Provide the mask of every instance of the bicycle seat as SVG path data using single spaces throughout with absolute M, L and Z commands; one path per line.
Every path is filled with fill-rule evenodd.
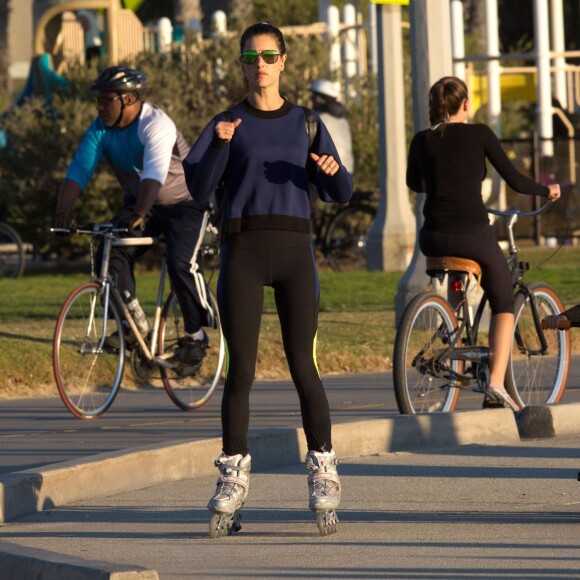
M 426 264 L 427 262 L 426 273 L 432 278 L 447 274 L 449 272 L 458 272 L 467 273 L 470 277 L 474 276 L 480 279 L 481 275 L 481 266 L 476 262 L 469 259 L 451 256 L 446 256 L 442 257 L 426 257 Z

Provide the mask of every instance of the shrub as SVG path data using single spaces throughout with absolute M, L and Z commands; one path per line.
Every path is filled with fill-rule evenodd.
M 7 220 L 17 228 L 25 241 L 32 243 L 37 253 L 46 254 L 57 248 L 61 255 L 68 257 L 75 254 L 74 241 L 58 242 L 48 233 L 54 213 L 59 184 L 65 176 L 68 165 L 85 131 L 96 115 L 91 93 L 88 88 L 98 71 L 90 67 L 76 67 L 66 73 L 72 88 L 56 95 L 48 110 L 39 99 L 32 99 L 21 107 L 9 109 L 1 123 L 7 133 L 8 146 L 0 151 L 0 206 Z M 205 41 L 172 55 L 143 54 L 132 65 L 146 72 L 149 78 L 146 98 L 159 106 L 170 115 L 187 140 L 192 144 L 212 116 L 243 99 L 242 75 L 237 57 L 239 49 L 237 38 L 230 37 L 214 42 Z M 374 187 L 378 183 L 376 90 L 373 83 L 361 82 L 355 99 L 349 102 L 357 166 L 355 178 L 358 187 Z M 327 49 L 323 42 L 313 37 L 291 37 L 287 39 L 289 59 L 281 84 L 282 93 L 292 102 L 310 105 L 310 84 L 318 77 L 327 75 Z M 82 195 L 83 202 L 74 206 L 79 221 L 101 221 L 107 218 L 120 203 L 122 192 L 104 163 Z

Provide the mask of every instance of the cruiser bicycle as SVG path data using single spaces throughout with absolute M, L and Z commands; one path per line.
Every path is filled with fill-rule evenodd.
M 373 191 L 354 191 L 352 200 L 345 206 L 334 204 L 322 204 L 319 214 L 313 221 L 315 234 L 315 247 L 328 263 L 333 271 L 358 271 L 366 269 L 366 248 L 369 232 L 377 212 L 380 193 Z
M 58 316 L 53 341 L 53 368 L 58 391 L 67 409 L 79 419 L 93 419 L 103 414 L 112 404 L 121 386 L 125 361 L 128 357 L 136 378 L 143 383 L 153 378 L 159 378 L 172 401 L 182 410 L 193 411 L 205 405 L 216 391 L 223 374 L 225 358 L 225 343 L 222 333 L 216 297 L 206 283 L 205 293 L 207 324 L 204 329 L 209 338 L 209 347 L 201 364 L 193 376 L 183 376 L 177 363 L 171 361 L 185 333 L 180 306 L 174 291 L 164 301 L 167 273 L 166 257 L 162 258 L 153 323 L 147 336 L 142 336 L 125 302 L 109 276 L 109 260 L 112 246 L 148 246 L 160 244 L 159 239 L 148 237 L 122 237 L 128 230 L 107 223 L 72 229 L 52 229 L 53 232 L 82 234 L 102 239 L 104 248 L 100 273 L 95 277 L 95 258 L 91 243 L 92 281 L 79 286 L 68 296 Z M 136 347 L 129 349 L 124 338 L 126 332 L 124 321 L 130 327 L 137 340 Z M 202 244 L 201 253 L 211 255 L 218 250 L 212 245 Z M 108 346 L 106 338 L 118 334 L 118 347 Z
M 484 393 L 488 384 L 490 359 L 488 346 L 481 344 L 481 325 L 487 298 L 484 292 L 473 318 L 466 298 L 469 285 L 482 273 L 478 264 L 471 260 L 453 257 L 427 258 L 427 275 L 442 282 L 448 274 L 454 298 L 453 303 L 434 292 L 421 292 L 406 307 L 396 335 L 393 359 L 393 372 L 396 401 L 401 414 L 451 412 L 455 410 L 461 390 L 466 389 Z M 565 309 L 555 289 L 543 282 L 524 283 L 524 275 L 530 264 L 520 261 L 513 231 L 519 217 L 532 217 L 546 210 L 551 201 L 534 211 L 522 212 L 517 210 L 499 211 L 487 208 L 487 212 L 507 219 L 509 249 L 507 259 L 512 275 L 512 282 L 515 294 L 515 323 L 512 350 L 505 379 L 506 390 L 518 406 L 554 404 L 559 402 L 565 390 L 570 360 L 570 333 L 543 331 L 541 321 L 547 316 L 560 313 Z
M 19 278 L 24 272 L 26 264 L 26 258 L 25 247 L 21 238 L 17 231 L 11 226 L 4 222 L 0 222 L 0 277 L 4 277 Z

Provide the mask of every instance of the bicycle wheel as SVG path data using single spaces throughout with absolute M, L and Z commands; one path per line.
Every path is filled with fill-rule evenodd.
M 393 370 L 394 386 L 397 404 L 401 414 L 451 412 L 455 410 L 459 394 L 457 380 L 448 371 L 459 371 L 460 363 L 456 360 L 449 359 L 445 354 L 453 340 L 458 327 L 455 315 L 449 304 L 439 295 L 432 293 L 422 293 L 415 297 L 406 308 L 402 318 L 396 335 L 393 359 L 394 363 Z
M 25 249 L 20 235 L 10 226 L 4 223 L 0 223 L 0 277 L 4 277 L 19 278 L 24 272 L 26 263 L 25 258 Z
M 506 389 L 515 402 L 521 405 L 542 405 L 558 403 L 563 395 L 568 375 L 570 358 L 570 332 L 545 331 L 544 335 L 547 343 L 547 352 L 542 352 L 538 331 L 535 326 L 530 301 L 522 290 L 515 296 L 515 326 L 512 353 L 506 376 Z M 564 310 L 564 306 L 554 289 L 542 282 L 535 282 L 528 285 L 537 302 L 539 321 L 549 315 L 558 314 Z
M 103 336 L 109 336 L 117 331 L 122 339 L 121 319 L 113 302 L 109 304 L 109 313 L 105 326 L 104 309 L 101 299 L 103 292 L 100 284 L 92 282 L 80 286 L 71 293 L 65 302 L 58 317 L 53 340 L 53 364 L 56 382 L 60 396 L 70 412 L 80 419 L 92 419 L 101 415 L 109 408 L 118 392 L 123 374 L 124 349 L 123 340 L 119 349 L 99 349 Z
M 327 231 L 324 242 L 324 252 L 332 269 L 336 271 L 351 271 L 364 270 L 366 266 L 366 246 L 369 233 L 376 211 L 372 206 L 361 205 L 348 207 L 339 212 L 332 220 Z
M 176 371 L 160 365 L 161 377 L 165 388 L 172 401 L 180 408 L 186 411 L 196 410 L 207 404 L 215 392 L 220 382 L 224 368 L 225 356 L 225 342 L 222 333 L 216 297 L 208 288 L 208 301 L 213 312 L 214 324 L 203 328 L 209 338 L 209 346 L 200 368 L 194 376 L 182 376 Z M 173 291 L 167 300 L 162 313 L 159 332 L 159 356 L 165 359 L 170 358 L 178 347 L 180 339 L 185 335 L 182 313 L 176 296 Z

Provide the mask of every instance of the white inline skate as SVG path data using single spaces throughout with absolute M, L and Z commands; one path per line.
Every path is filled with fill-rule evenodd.
M 324 536 L 335 533 L 337 529 L 338 520 L 336 509 L 340 502 L 341 488 L 336 466 L 341 462 L 333 450 L 328 452 L 309 451 L 306 455 L 305 460 L 306 466 L 309 471 L 308 479 L 309 495 L 309 509 L 317 513 L 317 524 L 320 534 Z
M 214 513 L 211 519 L 209 527 L 209 534 L 210 538 L 222 537 L 237 532 L 241 529 L 241 516 L 240 511 L 247 497 L 249 489 L 249 474 L 251 466 L 251 457 L 248 453 L 245 457 L 240 454 L 229 456 L 222 453 L 214 463 L 220 472 L 217 482 L 216 492 L 208 504 L 208 509 Z

